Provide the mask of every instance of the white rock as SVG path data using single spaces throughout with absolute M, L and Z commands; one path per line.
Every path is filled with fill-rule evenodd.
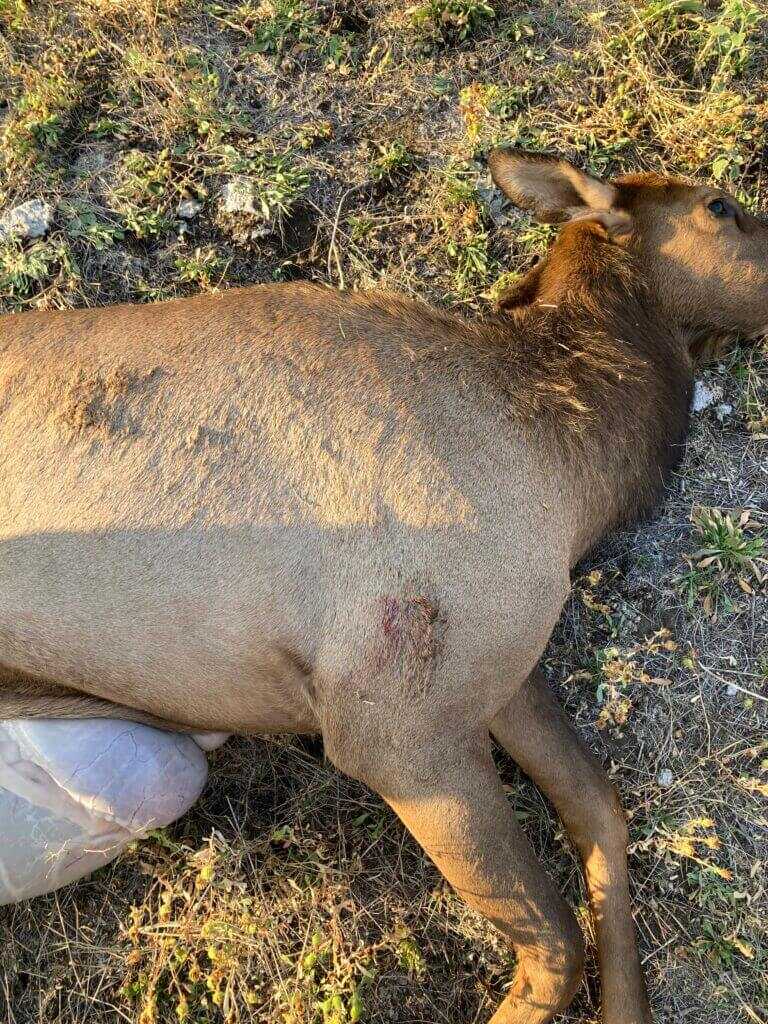
M 728 683 L 726 687 L 726 695 L 729 697 L 734 697 L 740 692 L 738 687 L 732 683 Z
M 201 203 L 194 199 L 184 199 L 178 204 L 177 211 L 177 215 L 181 218 L 186 220 L 193 219 L 199 213 L 202 208 Z
M 695 413 L 699 413 L 710 407 L 720 400 L 723 396 L 722 388 L 718 385 L 709 385 L 701 380 L 695 382 L 691 406 L 691 411 Z
M 729 403 L 720 403 L 715 409 L 715 413 L 719 421 L 721 422 L 733 413 L 733 405 Z
M 510 227 L 516 230 L 521 230 L 530 224 L 529 214 L 513 205 L 494 184 L 489 174 L 477 180 L 475 187 L 477 194 L 486 207 L 488 215 L 496 227 Z
M 513 222 L 515 218 L 509 208 L 509 204 L 502 193 L 488 179 L 488 183 L 481 182 L 476 185 L 476 192 L 485 205 L 489 216 L 494 225 L 498 227 L 503 227 Z
M 257 214 L 261 212 L 255 207 L 256 191 L 254 184 L 249 178 L 237 177 L 225 182 L 221 194 L 224 212 L 231 214 Z
M 660 787 L 665 789 L 670 788 L 674 780 L 673 772 L 669 769 L 663 769 L 658 773 L 657 782 Z
M 40 238 L 48 232 L 54 213 L 53 206 L 39 199 L 33 199 L 9 211 L 0 218 L 0 239 L 12 236 L 22 239 Z

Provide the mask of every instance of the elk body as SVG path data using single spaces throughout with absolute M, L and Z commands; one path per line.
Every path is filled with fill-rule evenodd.
M 545 875 L 517 825 L 490 758 L 492 734 L 552 801 L 581 855 L 595 918 L 606 1024 L 647 1024 L 650 1016 L 637 954 L 628 893 L 625 819 L 611 784 L 567 724 L 536 666 L 568 593 L 570 568 L 607 530 L 638 515 L 656 500 L 685 438 L 694 350 L 707 336 L 764 330 L 768 323 L 768 229 L 720 192 L 646 174 L 605 184 L 561 161 L 498 150 L 490 158 L 495 181 L 516 202 L 547 220 L 567 221 L 546 259 L 505 298 L 501 315 L 476 325 L 400 297 L 340 293 L 303 285 L 257 287 L 153 306 L 12 315 L 0 320 L 0 717 L 135 717 L 188 729 L 244 732 L 321 732 L 331 761 L 384 796 L 458 893 L 499 928 L 518 954 L 517 976 L 493 1024 L 542 1024 L 567 1005 L 582 978 L 582 939 L 575 917 Z

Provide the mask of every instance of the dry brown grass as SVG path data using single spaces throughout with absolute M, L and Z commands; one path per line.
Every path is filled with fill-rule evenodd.
M 488 3 L 423 3 L 416 17 L 393 0 L 273 0 L 269 3 L 190 0 L 0 0 L 0 209 L 38 195 L 58 204 L 54 230 L 42 243 L 0 246 L 0 309 L 138 301 L 243 282 L 303 278 L 355 286 L 399 288 L 447 306 L 482 311 L 507 274 L 524 270 L 549 236 L 494 198 L 479 154 L 497 140 L 561 150 L 608 174 L 640 167 L 717 177 L 758 207 L 768 205 L 765 154 L 767 24 L 750 3 Z M 511 977 L 511 959 L 490 927 L 462 907 L 379 799 L 328 768 L 319 744 L 288 739 L 272 742 L 235 740 L 213 756 L 210 785 L 194 812 L 93 878 L 45 899 L 0 911 L 0 1021 L 9 1024 L 150 1021 L 415 1024 L 467 1024 L 485 1019 Z M 583 734 L 609 767 L 631 816 L 631 866 L 644 962 L 659 1020 L 698 1024 L 768 1021 L 768 945 L 766 941 L 768 612 L 765 584 L 744 568 L 739 541 L 722 540 L 696 509 L 721 509 L 736 525 L 750 511 L 746 541 L 768 538 L 768 351 L 740 349 L 705 372 L 734 410 L 700 414 L 670 497 L 656 520 L 607 542 L 583 567 L 546 658 L 547 671 Z M 498 764 L 527 833 L 589 930 L 578 864 L 556 820 L 538 794 L 501 755 Z M 267 215 L 233 216 L 220 210 L 220 187 L 236 174 L 251 180 Z M 594 966 L 565 1021 L 596 1021 L 596 984 Z M 203 209 L 183 232 L 175 211 L 180 197 L 198 198 Z M 725 543 L 719 558 L 696 553 Z

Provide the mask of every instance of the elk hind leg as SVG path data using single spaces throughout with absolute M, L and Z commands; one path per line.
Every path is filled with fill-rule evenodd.
M 160 729 L 181 732 L 195 731 L 188 727 L 167 722 L 143 711 L 114 703 L 107 700 L 0 666 L 0 721 L 22 719 L 82 719 L 99 718 L 116 719 L 149 725 Z

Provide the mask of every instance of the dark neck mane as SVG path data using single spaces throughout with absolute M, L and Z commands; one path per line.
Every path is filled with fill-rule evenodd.
M 508 392 L 509 415 L 530 425 L 561 459 L 584 510 L 585 549 L 609 528 L 635 520 L 657 502 L 680 456 L 687 428 L 693 368 L 685 340 L 664 318 L 648 292 L 630 251 L 609 241 L 600 227 L 586 222 L 565 228 L 548 259 L 534 269 L 500 304 L 505 314 L 486 327 L 486 338 L 492 337 L 499 385 Z

